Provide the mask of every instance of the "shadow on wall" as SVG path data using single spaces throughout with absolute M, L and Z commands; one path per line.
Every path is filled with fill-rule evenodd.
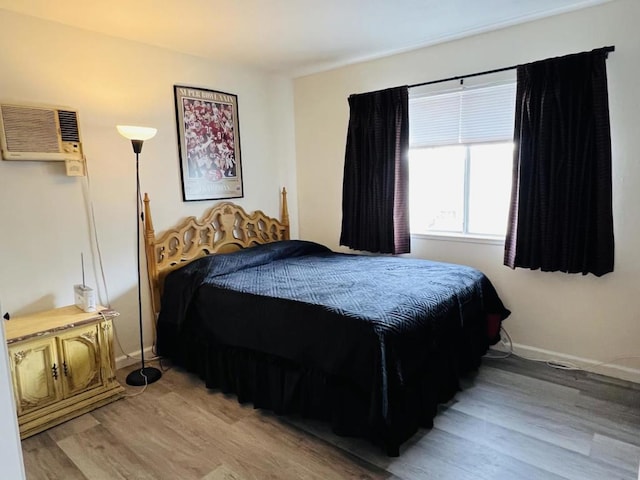
M 14 311 L 4 312 L 3 310 L 2 314 L 3 316 L 7 312 L 10 316 L 10 318 L 22 316 L 26 315 L 30 315 L 39 311 L 43 311 L 52 309 L 56 307 L 56 298 L 54 294 L 49 294 L 43 296 L 20 309 Z

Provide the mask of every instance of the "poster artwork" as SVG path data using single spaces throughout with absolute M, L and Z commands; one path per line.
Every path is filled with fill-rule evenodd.
M 174 86 L 178 129 L 183 195 L 184 201 L 236 198 L 243 196 L 243 190 L 237 103 L 237 96 L 222 92 L 182 86 Z

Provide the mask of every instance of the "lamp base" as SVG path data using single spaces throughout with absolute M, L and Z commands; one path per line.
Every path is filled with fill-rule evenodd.
M 130 372 L 126 378 L 126 384 L 133 386 L 143 386 L 147 384 L 151 384 L 155 382 L 161 378 L 162 374 L 160 370 L 154 367 L 144 367 Z

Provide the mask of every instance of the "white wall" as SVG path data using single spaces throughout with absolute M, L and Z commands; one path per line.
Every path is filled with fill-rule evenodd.
M 640 204 L 640 177 L 638 121 L 640 117 L 640 95 L 637 88 L 640 75 L 640 35 L 636 24 L 640 14 L 640 3 L 635 0 L 617 0 L 603 5 L 411 52 L 296 79 L 294 83 L 296 141 L 301 238 L 316 240 L 337 249 L 340 234 L 342 173 L 348 114 L 347 98 L 350 94 L 473 73 L 611 45 L 617 47 L 608 60 L 611 124 L 612 128 L 616 254 L 615 272 L 601 278 L 524 270 L 513 271 L 502 265 L 503 246 L 413 238 L 413 256 L 467 264 L 480 268 L 491 278 L 506 304 L 514 312 L 505 324 L 515 342 L 527 348 L 519 350 L 535 356 L 577 357 L 595 362 L 630 354 L 640 355 L 640 315 L 638 311 L 640 260 L 640 224 L 637 220 L 637 209 Z M 640 381 L 640 359 L 614 361 L 614 368 L 599 369 L 610 374 Z
M 3 478 L 18 480 L 25 478 L 17 419 L 15 414 L 16 408 L 14 401 L 10 372 L 8 364 L 8 351 L 5 341 L 4 328 L 0 328 L 0 431 L 3 433 L 0 436 L 0 465 L 2 465 L 2 472 Z
M 35 102 L 64 105 L 78 109 L 84 149 L 87 156 L 98 231 L 111 305 L 122 314 L 114 323 L 120 342 L 127 353 L 138 350 L 135 243 L 135 162 L 131 144 L 117 133 L 115 124 L 149 125 L 158 128 L 157 137 L 145 143 L 140 160 L 142 190 L 150 195 L 156 233 L 160 233 L 188 215 L 199 215 L 214 202 L 182 202 L 173 92 L 173 84 L 194 86 L 238 94 L 241 147 L 245 198 L 233 200 L 250 210 L 259 208 L 272 215 L 279 216 L 279 187 L 289 186 L 293 235 L 297 232 L 292 80 L 147 46 L 0 10 L 0 99 L 4 101 Z M 90 236 L 85 205 L 85 179 L 65 177 L 63 162 L 0 162 L 0 295 L 4 309 L 14 316 L 73 303 L 72 285 L 80 281 L 80 252 L 85 252 L 89 284 L 95 287 L 100 284 L 91 255 Z M 146 285 L 143 273 L 144 315 L 146 324 L 146 345 L 150 345 L 150 312 Z M 102 290 L 102 302 L 107 302 Z

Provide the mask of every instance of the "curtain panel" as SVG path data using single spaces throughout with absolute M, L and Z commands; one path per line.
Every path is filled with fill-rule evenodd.
M 505 248 L 504 264 L 512 268 L 520 267 L 548 271 L 602 275 L 614 270 L 614 241 L 612 211 L 611 147 L 606 68 L 607 50 L 599 50 L 546 60 L 517 67 L 516 115 L 514 139 L 515 144 L 512 199 Z
M 409 143 L 408 86 L 404 86 L 373 92 L 349 96 L 350 115 L 347 135 L 343 181 L 342 224 L 340 243 L 353 249 L 379 253 L 401 254 L 410 252 L 410 239 L 408 205 L 408 157 Z

